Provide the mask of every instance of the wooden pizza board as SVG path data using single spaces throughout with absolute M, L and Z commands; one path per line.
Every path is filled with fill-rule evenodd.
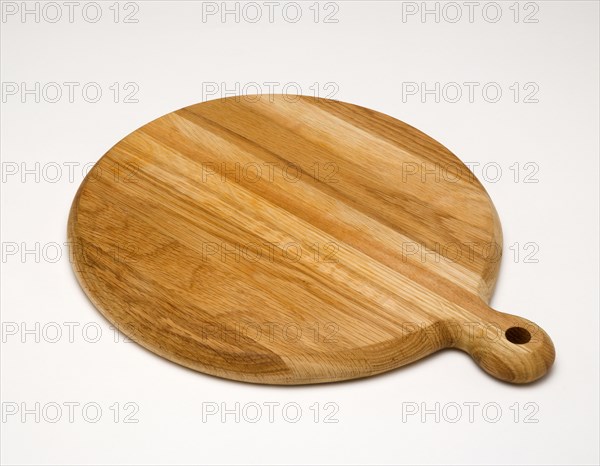
M 309 97 L 264 95 L 231 97 L 193 105 L 165 115 L 133 132 L 108 151 L 84 180 L 71 207 L 68 230 L 76 276 L 90 299 L 105 317 L 136 342 L 170 360 L 201 372 L 238 380 L 270 384 L 307 384 L 364 377 L 403 366 L 446 347 L 466 350 L 485 371 L 502 380 L 517 383 L 532 382 L 545 374 L 554 361 L 554 346 L 545 331 L 526 319 L 495 311 L 488 306 L 498 272 L 502 248 L 500 221 L 490 198 L 478 180 L 448 149 L 413 127 L 379 112 L 342 102 Z

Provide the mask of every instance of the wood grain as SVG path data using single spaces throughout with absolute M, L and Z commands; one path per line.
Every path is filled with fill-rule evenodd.
M 244 381 L 272 384 L 306 384 L 364 377 L 397 368 L 447 347 L 457 347 L 469 353 L 485 371 L 502 380 L 523 384 L 542 377 L 554 361 L 554 346 L 545 331 L 526 319 L 492 310 L 488 305 L 497 276 L 502 247 L 500 223 L 493 204 L 479 181 L 449 150 L 415 128 L 383 114 L 347 103 L 308 97 L 263 95 L 220 99 L 187 107 L 154 120 L 123 139 L 106 153 L 82 183 L 71 208 L 68 229 L 75 273 L 87 295 L 104 316 L 133 340 L 165 358 L 204 373 Z

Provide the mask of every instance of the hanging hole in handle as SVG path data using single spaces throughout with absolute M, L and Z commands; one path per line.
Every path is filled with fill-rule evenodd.
M 508 341 L 514 344 L 523 344 L 527 343 L 531 340 L 531 336 L 530 332 L 526 329 L 521 327 L 511 327 L 506 330 L 505 335 Z

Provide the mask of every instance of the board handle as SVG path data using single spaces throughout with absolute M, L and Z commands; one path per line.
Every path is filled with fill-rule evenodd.
M 551 339 L 543 329 L 534 323 L 521 317 L 496 311 L 483 302 L 478 314 L 482 320 L 475 322 L 453 322 L 459 324 L 460 332 L 456 334 L 455 346 L 469 353 L 481 368 L 493 376 L 504 381 L 519 384 L 533 382 L 546 374 L 554 362 L 555 356 L 555 350 Z

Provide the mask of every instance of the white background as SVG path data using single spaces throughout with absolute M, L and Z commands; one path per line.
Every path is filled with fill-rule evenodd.
M 203 2 L 137 2 L 136 24 L 122 21 L 136 7 L 120 3 L 118 23 L 114 23 L 114 2 L 101 3 L 102 18 L 93 24 L 95 10 L 78 7 L 69 23 L 68 8 L 60 1 L 63 17 L 53 24 L 56 11 L 40 6 L 40 17 L 8 15 L 1 22 L 2 114 L 2 367 L 1 394 L 5 418 L 1 424 L 2 464 L 403 463 L 500 464 L 598 464 L 598 185 L 599 69 L 598 2 L 540 1 L 530 5 L 499 2 L 502 18 L 492 23 L 497 8 L 481 1 L 470 23 L 467 4 L 458 2 L 462 17 L 441 2 L 439 22 L 432 16 L 402 15 L 421 3 L 346 1 L 317 5 L 321 17 L 315 23 L 313 2 L 302 3 L 302 19 L 292 24 L 293 12 L 280 1 L 270 24 L 267 6 L 259 2 L 264 17 L 252 24 L 256 11 L 241 7 L 240 15 L 202 17 Z M 504 225 L 505 253 L 493 307 L 537 321 L 552 337 L 557 350 L 556 364 L 547 378 L 528 386 L 512 386 L 486 376 L 466 354 L 449 350 L 388 374 L 359 381 L 304 387 L 268 387 L 221 380 L 179 367 L 117 337 L 81 291 L 72 273 L 66 248 L 56 262 L 52 243 L 65 243 L 67 215 L 85 164 L 96 161 L 117 141 L 144 123 L 183 106 L 220 96 L 225 87 L 234 91 L 252 83 L 268 83 L 297 83 L 305 94 L 326 96 L 376 109 L 412 124 L 446 145 L 464 161 L 481 163 L 475 170 L 493 199 Z M 468 95 L 452 104 L 454 96 L 406 95 L 407 83 L 479 83 L 471 103 Z M 36 84 L 78 82 L 72 102 L 66 94 L 54 104 L 54 95 L 22 95 L 22 83 L 34 90 Z M 240 402 L 241 419 L 201 416 L 207 402 L 233 409 Z M 84 83 L 99 84 L 104 92 L 98 103 L 89 103 L 80 94 Z M 493 104 L 480 93 L 486 82 L 502 88 L 502 98 Z M 280 408 L 297 402 L 303 413 L 295 424 Z M 99 422 L 91 422 L 94 412 L 81 413 L 85 403 L 95 403 L 103 409 Z M 38 402 L 41 417 L 6 414 L 14 407 L 34 410 Z M 253 414 L 247 402 L 263 406 L 263 417 L 256 423 L 247 422 Z M 264 402 L 280 402 L 270 423 Z M 70 423 L 65 402 L 80 402 Z M 126 402 L 140 409 L 125 423 Z M 54 402 L 62 406 L 62 417 L 52 424 Z M 534 163 L 515 178 L 514 164 Z M 135 104 L 122 101 L 136 85 Z M 103 332 L 97 343 L 89 342 L 98 326 Z M 21 255 L 22 249 L 34 249 L 37 242 L 41 253 Z M 121 90 L 116 102 L 110 87 L 116 82 Z M 477 403 L 471 423 L 466 403 Z M 76 324 L 72 343 L 65 322 Z M 55 326 L 63 329 L 62 337 L 53 344 Z M 76 163 L 74 178 L 69 180 L 68 163 Z M 216 84 L 220 94 L 208 96 L 205 91 Z M 324 22 L 324 14 L 333 12 L 337 22 Z M 519 258 L 507 247 L 519 242 Z M 32 334 L 13 330 L 24 323 Z M 522 89 L 515 101 L 514 82 Z M 22 180 L 22 168 L 34 170 Z M 420 413 L 405 416 L 415 405 Z M 57 179 L 56 163 L 64 170 Z M 119 402 L 119 422 L 113 417 Z M 422 408 L 434 411 L 422 418 Z M 313 417 L 318 402 L 320 418 Z

